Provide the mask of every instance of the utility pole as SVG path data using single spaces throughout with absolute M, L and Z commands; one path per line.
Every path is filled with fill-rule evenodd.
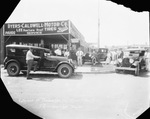
M 99 12 L 100 14 L 99 9 L 100 5 L 99 4 L 99 0 L 98 1 L 98 48 L 100 48 L 100 17 Z
M 149 48 L 150 46 L 150 11 L 149 13 Z

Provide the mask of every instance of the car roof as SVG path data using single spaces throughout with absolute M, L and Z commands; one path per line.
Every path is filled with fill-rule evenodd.
M 12 44 L 8 44 L 10 45 L 6 45 L 6 47 L 10 47 L 17 48 L 15 47 L 20 48 L 29 48 L 27 49 L 31 48 L 38 49 L 49 50 L 49 49 L 35 46 L 24 45 Z
M 130 49 L 125 49 L 125 51 L 146 51 L 146 49 L 142 48 L 128 48 Z

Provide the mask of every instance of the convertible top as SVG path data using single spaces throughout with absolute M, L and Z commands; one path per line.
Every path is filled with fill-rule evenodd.
M 125 51 L 146 51 L 146 49 L 142 48 L 130 48 L 128 49 L 123 50 Z

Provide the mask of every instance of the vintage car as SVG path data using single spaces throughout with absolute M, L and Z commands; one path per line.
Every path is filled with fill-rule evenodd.
M 88 53 L 84 54 L 84 56 L 82 58 L 82 63 L 84 64 L 86 62 L 92 62 L 92 55 L 89 53 Z
M 86 53 L 82 58 L 83 65 L 85 62 L 90 62 L 94 65 L 96 65 L 96 63 L 101 63 L 101 61 L 105 61 L 107 57 L 108 49 L 106 48 L 99 48 L 97 52 L 94 52 L 90 54 L 91 53 Z
M 7 69 L 7 71 L 10 76 L 15 76 L 19 74 L 21 70 L 22 73 L 26 74 L 27 67 L 26 60 L 26 54 L 29 49 L 29 47 L 32 47 L 34 55 L 42 57 L 39 59 L 33 59 L 36 60 L 38 63 L 38 67 L 37 71 L 42 71 L 57 72 L 60 77 L 65 78 L 70 77 L 74 71 L 75 69 L 75 67 L 72 61 L 67 58 L 62 56 L 55 56 L 51 55 L 50 50 L 45 48 L 37 47 L 34 46 L 18 45 L 11 44 L 6 46 L 6 56 L 4 60 L 4 69 Z M 33 69 L 34 68 L 30 69 L 33 70 Z
M 126 70 L 130 71 L 134 71 L 134 73 L 137 77 L 138 76 L 141 70 L 145 70 L 146 68 L 146 63 L 144 58 L 145 50 L 145 49 L 134 48 L 132 49 L 126 49 L 124 52 L 124 58 L 122 59 L 118 59 L 115 65 L 116 65 L 115 69 L 116 73 L 120 72 L 121 71 L 126 71 Z

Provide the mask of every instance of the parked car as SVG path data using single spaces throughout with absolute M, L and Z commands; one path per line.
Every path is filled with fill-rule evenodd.
M 85 62 L 90 62 L 94 65 L 96 65 L 96 63 L 100 63 L 101 61 L 105 61 L 107 57 L 108 49 L 106 48 L 99 48 L 98 51 L 90 54 L 91 53 L 87 53 L 83 56 L 82 60 L 84 65 Z
M 32 47 L 34 55 L 42 57 L 39 59 L 35 59 L 38 63 L 38 71 L 42 71 L 57 72 L 60 77 L 65 78 L 70 77 L 74 71 L 75 67 L 72 61 L 67 58 L 62 56 L 55 56 L 51 55 L 50 50 L 45 48 L 37 47 L 34 46 L 18 45 L 11 44 L 6 46 L 6 58 L 4 60 L 4 69 L 7 69 L 8 74 L 11 76 L 15 76 L 19 74 L 20 72 L 20 71 L 25 74 L 26 74 L 27 67 L 26 60 L 26 54 L 29 49 L 29 47 Z M 33 69 L 34 68 L 30 69 L 33 70 Z
M 92 55 L 89 53 L 88 53 L 84 54 L 84 56 L 82 58 L 82 64 L 84 64 L 86 62 L 92 62 Z
M 144 56 L 145 52 L 145 49 L 133 48 L 135 49 L 128 49 L 124 51 L 124 55 L 125 55 L 123 59 L 118 59 L 118 62 L 117 60 L 115 70 L 118 74 L 118 72 L 127 70 L 131 71 L 134 71 L 134 73 L 137 77 L 138 76 L 141 70 L 145 70 L 146 68 L 146 64 Z

